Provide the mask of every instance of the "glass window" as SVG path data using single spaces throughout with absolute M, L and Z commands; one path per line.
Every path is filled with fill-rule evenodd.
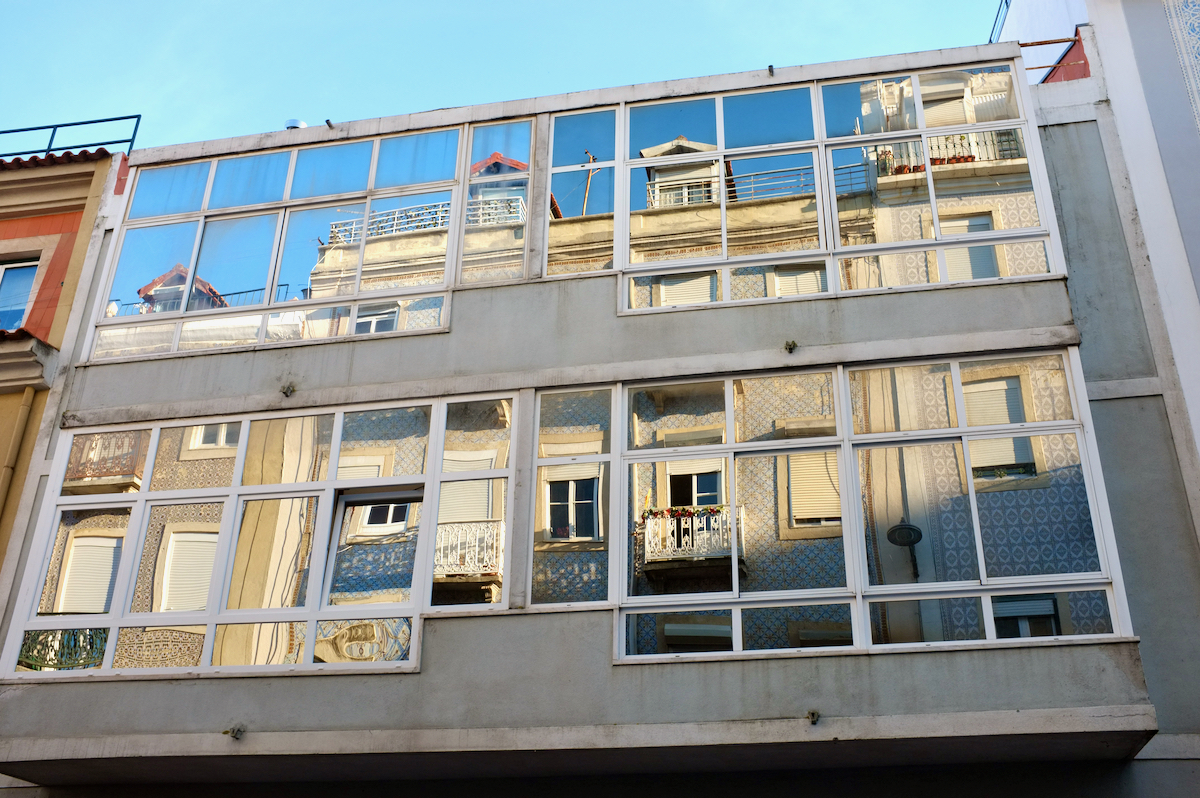
M 62 495 L 132 493 L 140 491 L 150 435 L 149 429 L 76 435 L 72 441 L 67 467 L 63 478 Z
M 95 510 L 62 510 L 37 611 L 38 615 L 98 614 L 110 612 L 123 546 L 131 514 L 127 507 Z
M 732 148 L 776 144 L 794 141 L 805 141 L 814 138 L 812 106 L 809 87 L 723 97 L 723 110 L 725 147 Z
M 872 642 L 876 644 L 979 640 L 985 637 L 981 604 L 979 597 L 952 598 L 905 601 L 871 602 L 870 609 Z
M 382 139 L 380 147 L 374 185 L 375 189 L 455 179 L 459 130 L 453 129 Z
M 102 328 L 97 331 L 93 357 L 97 359 L 140 356 L 171 351 L 174 339 L 175 325 L 171 324 L 126 326 Z
M 219 503 L 158 505 L 150 509 L 130 611 L 135 612 L 155 612 L 204 611 L 207 607 L 217 547 L 223 504 Z
M 214 209 L 281 201 L 283 196 L 292 155 L 289 151 L 269 154 L 219 160 L 207 208 Z
M 629 158 L 652 157 L 688 152 L 716 150 L 717 139 L 715 99 L 708 98 L 634 107 L 629 110 Z
M 630 171 L 630 263 L 634 264 L 717 256 L 722 254 L 721 231 L 720 160 L 707 160 L 689 163 L 674 163 Z
M 256 420 L 250 423 L 242 485 L 255 485 L 301 483 L 326 480 L 334 415 L 324 415 Z
M 337 528 L 339 532 L 331 539 L 330 558 L 332 562 L 328 600 L 329 605 L 355 604 L 396 603 L 411 601 L 412 582 L 422 510 L 422 501 L 394 500 L 383 502 L 379 500 L 357 500 L 344 506 Z
M 528 179 L 521 179 L 472 184 L 468 193 L 461 279 L 463 283 L 486 282 L 521 278 L 524 272 L 525 233 L 527 217 L 527 203 Z
M 403 299 L 371 304 L 360 304 L 355 325 L 355 334 L 362 335 L 399 331 L 437 328 L 443 326 L 442 315 L 445 297 L 439 296 Z
M 262 320 L 261 314 L 243 316 L 212 318 L 186 322 L 182 324 L 178 349 L 183 351 L 251 345 L 257 343 Z
M 502 595 L 507 478 L 445 482 L 441 483 L 436 537 L 434 545 L 432 605 L 499 603 Z M 462 467 L 448 470 L 478 470 L 479 461 L 467 467 L 464 460 L 458 462 Z
M 365 203 L 289 212 L 274 300 L 280 302 L 353 294 L 357 278 L 360 241 Z
M 161 626 L 127 627 L 119 629 L 112 667 L 116 669 L 165 668 L 170 667 L 200 667 L 207 626 L 196 626 Z
M 1031 357 L 964 362 L 960 366 L 968 426 L 1066 420 L 1073 418 L 1065 368 L 1060 354 Z
M 850 371 L 851 398 L 854 411 L 854 432 L 858 434 L 930 429 L 951 428 L 958 426 L 950 364 L 933 364 L 929 365 Z
M 306 638 L 307 622 L 277 622 L 271 623 L 228 624 L 217 626 L 212 656 L 212 666 L 272 665 L 295 664 L 302 658 Z
M 731 609 L 665 613 L 639 613 L 626 615 L 626 655 L 691 653 L 725 651 L 733 651 L 732 622 Z
M 226 602 L 226 609 L 257 609 L 305 606 L 313 530 L 318 504 L 317 496 L 245 501 L 243 505 Z
M 630 390 L 629 446 L 634 449 L 657 448 L 717 444 L 725 443 L 725 398 L 723 381 L 654 387 Z
M 105 313 L 106 318 L 181 310 L 199 223 L 193 221 L 174 224 L 126 230 L 124 235 L 122 248 Z
M 367 187 L 368 176 L 373 147 L 373 141 L 360 142 L 298 150 L 290 194 L 291 199 L 364 191 Z
M 846 604 L 744 608 L 741 612 L 743 650 L 762 650 L 842 646 L 853 645 L 850 605 Z
M 337 472 L 337 479 L 372 479 L 421 474 L 425 471 L 430 421 L 430 406 L 422 406 L 346 413 L 344 417 Z
M 234 468 L 242 422 L 231 422 L 183 427 L 164 428 L 160 431 L 150 488 L 155 491 L 194 488 L 227 487 L 232 485 Z
M 521 172 L 528 171 L 531 147 L 531 124 L 527 121 L 491 125 L 477 126 L 472 129 L 471 178 L 483 174 L 500 174 L 516 171 Z
M 917 127 L 911 78 L 904 76 L 822 86 L 822 101 L 827 136 L 833 137 L 879 133 L 913 129 Z
M 730 257 L 819 248 L 817 197 L 812 153 L 730 159 L 725 164 L 725 176 L 728 253 Z
M 931 169 L 942 237 L 998 230 L 1039 227 L 1040 221 L 1023 136 L 1019 129 L 934 136 L 929 139 Z
M 716 271 L 630 276 L 629 281 L 629 305 L 632 310 L 653 307 L 671 307 L 695 305 L 722 301 L 721 274 Z
M 832 372 L 734 380 L 736 436 L 738 442 L 803 438 L 836 435 Z
M 60 671 L 98 668 L 102 665 L 109 635 L 109 628 L 85 628 L 79 629 L 25 631 L 17 660 L 16 671 Z
M 615 111 L 607 110 L 588 113 L 555 116 L 554 121 L 554 141 L 552 166 L 556 167 L 613 160 L 615 156 Z
M 478 471 L 508 468 L 508 446 L 511 438 L 512 410 L 511 398 L 498 399 L 448 404 L 442 472 Z
M 268 320 L 265 340 L 269 343 L 275 342 L 325 339 L 349 334 L 350 305 L 323 308 L 288 310 L 270 314 Z
M 831 150 L 837 206 L 837 222 L 841 247 L 880 243 L 934 238 L 923 149 L 919 141 L 869 145 Z
M 258 305 L 263 305 L 279 217 L 277 213 L 206 222 L 204 230 L 196 270 L 187 307 L 188 311 Z
M 172 214 L 200 211 L 207 184 L 211 163 L 205 162 L 142 170 L 139 175 L 129 217 L 133 219 Z
M 1002 65 L 926 74 L 920 77 L 922 104 L 926 127 L 934 127 L 994 122 L 1019 117 L 1010 66 Z
M 361 290 L 365 291 L 428 285 L 439 285 L 445 282 L 445 269 L 451 202 L 450 191 L 373 200 L 366 225 L 366 240 L 363 259 Z M 346 243 L 358 244 L 357 235 L 342 237 Z
M 881 585 L 978 580 L 979 572 L 973 524 L 961 441 L 954 440 L 932 444 L 865 449 L 858 452 L 868 567 L 871 585 Z
M 573 273 L 613 268 L 613 212 L 614 168 L 607 167 L 554 174 L 551 178 L 548 260 L 547 274 Z
M 1003 244 L 950 248 L 945 250 L 948 277 L 951 282 L 1002 277 L 1012 277 L 1049 273 L 1049 265 L 1044 242 L 1033 241 L 1010 244 Z M 985 221 L 975 223 L 972 217 L 949 218 L 941 224 L 944 235 L 960 232 L 974 232 L 970 225 L 975 224 L 977 229 L 990 229 L 991 217 L 981 215 Z
M 539 423 L 538 456 L 542 458 L 565 457 L 594 454 L 607 454 L 610 450 L 611 423 L 611 389 L 545 394 L 541 396 Z
M 0 329 L 12 331 L 18 329 L 24 320 L 27 307 L 37 271 L 37 264 L 16 266 L 12 265 L 4 266 L 0 278 Z
M 837 261 L 843 290 L 858 290 L 938 283 L 940 278 L 936 250 L 913 250 L 904 252 L 841 258 Z
M 610 492 L 608 462 L 564 463 L 539 467 L 537 502 L 535 508 L 535 538 L 533 558 L 533 603 L 556 603 L 606 601 L 608 597 L 608 511 Z
M 1019 595 L 991 596 L 991 603 L 997 638 L 1001 639 L 1098 634 L 1111 634 L 1113 629 L 1105 590 Z
M 400 662 L 409 660 L 412 632 L 412 620 L 408 618 L 385 618 L 381 619 L 318 621 L 313 659 L 319 663 L 366 662 Z

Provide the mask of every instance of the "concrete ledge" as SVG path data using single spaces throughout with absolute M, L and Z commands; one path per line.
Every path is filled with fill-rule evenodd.
M 29 386 L 39 390 L 47 389 L 58 362 L 58 350 L 26 333 L 20 333 L 23 337 L 0 337 L 0 394 L 18 392 Z

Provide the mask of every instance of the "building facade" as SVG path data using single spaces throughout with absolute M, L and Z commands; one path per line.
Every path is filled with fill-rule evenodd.
M 1195 694 L 1175 665 L 1196 647 L 1179 629 L 1200 598 L 1200 557 L 1179 441 L 1192 439 L 1181 388 L 1161 326 L 1156 283 L 1137 259 L 1122 161 L 1104 146 L 1102 79 L 1063 83 L 1073 102 L 1028 87 L 1013 43 L 604 90 L 133 152 L 132 191 L 107 197 L 100 214 L 108 246 L 91 261 L 72 377 L 44 434 L 40 480 L 26 483 L 28 533 L 8 546 L 14 568 L 0 668 L 0 771 L 30 782 L 85 792 L 133 782 L 261 783 L 433 780 L 420 789 L 453 789 L 444 782 L 519 776 L 558 790 L 585 777 L 597 789 L 776 790 L 801 778 L 815 790 L 867 790 L 885 776 L 902 792 L 957 773 L 980 795 L 1041 772 L 1045 795 L 1079 784 L 1137 791 L 1148 778 L 1177 787 L 1194 763 L 1132 760 Z M 1147 391 L 1146 368 L 1166 387 Z

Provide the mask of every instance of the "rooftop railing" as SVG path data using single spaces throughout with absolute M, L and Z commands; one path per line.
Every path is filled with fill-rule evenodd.
M 118 145 L 126 145 L 125 152 L 131 151 L 140 125 L 141 114 L 83 121 L 5 130 L 0 130 L 0 143 L 6 136 L 22 134 L 34 134 L 44 131 L 48 131 L 48 140 L 46 146 L 29 149 L 0 152 L 0 159 L 30 155 L 48 156 L 52 153 L 70 150 L 79 150 L 97 147 L 110 147 Z M 111 138 L 95 141 L 88 141 L 89 136 L 82 137 L 85 141 L 77 142 L 68 138 L 64 145 L 59 132 L 66 129 L 133 121 L 133 131 L 127 138 Z
M 771 170 L 726 177 L 725 181 L 728 198 L 731 202 L 781 198 L 794 196 L 815 195 L 816 190 L 814 169 L 810 168 Z

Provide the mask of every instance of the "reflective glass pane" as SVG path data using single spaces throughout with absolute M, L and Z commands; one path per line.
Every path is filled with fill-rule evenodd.
M 383 478 L 424 473 L 426 460 L 430 419 L 430 407 L 422 406 L 346 413 L 344 418 L 337 473 L 337 479 Z
M 445 264 L 450 216 L 451 192 L 441 192 L 373 200 L 366 225 L 366 240 L 363 259 L 361 290 L 366 291 L 400 287 L 442 284 L 445 280 Z M 346 242 L 357 243 L 357 234 Z
M 904 76 L 822 86 L 822 101 L 827 137 L 869 134 L 913 129 L 917 126 L 911 78 Z
M 630 263 L 645 263 L 722 255 L 719 161 L 708 160 L 699 162 L 665 164 L 657 168 L 635 169 L 630 172 Z
M 245 464 L 242 479 L 242 485 L 301 483 L 326 480 L 334 415 L 326 415 L 257 420 L 250 423 Z
M 217 548 L 223 504 L 219 503 L 158 505 L 150 510 L 130 608 L 130 612 L 203 611 L 207 606 Z
M 298 663 L 303 655 L 307 629 L 307 622 L 281 622 L 275 623 L 231 624 L 217 626 L 212 656 L 212 666 L 263 665 L 282 665 Z
M 110 358 L 129 357 L 168 352 L 172 350 L 175 326 L 171 324 L 100 328 L 97 332 L 93 358 L 97 360 Z
M 630 595 L 724 592 L 732 589 L 732 553 L 734 545 L 732 512 L 728 504 L 727 460 L 720 455 L 701 459 L 638 463 L 630 465 L 628 539 Z
M 812 153 L 732 159 L 726 162 L 725 177 L 728 249 L 730 257 L 811 249 L 819 247 L 816 187 Z
M 270 314 L 267 325 L 266 338 L 267 343 L 274 342 L 325 339 L 349 334 L 349 321 L 351 309 L 349 305 L 314 309 L 299 309 Z
M 725 443 L 725 399 L 723 382 L 708 382 L 646 388 L 630 391 L 630 412 L 629 447 L 635 449 L 717 444 Z
M 1044 243 L 1039 241 L 1012 244 L 975 246 L 945 249 L 945 257 L 950 282 L 1003 277 L 1010 277 L 1049 273 L 1049 266 Z M 949 219 L 950 230 L 956 224 L 956 220 Z M 978 229 L 989 229 L 981 224 Z M 967 226 L 972 223 L 968 219 Z
M 250 345 L 257 343 L 262 319 L 262 314 L 244 316 L 226 317 L 185 322 L 182 326 L 178 349 L 182 351 Z
M 733 650 L 731 609 L 666 613 L 639 613 L 626 615 L 626 655 L 665 654 L 679 654 Z
M 551 200 L 549 225 L 548 274 L 562 274 L 612 268 L 613 259 L 613 189 L 614 171 L 611 167 L 554 174 L 551 179 Z
M 841 587 L 847 585 L 842 527 L 841 491 L 836 450 L 817 450 L 781 455 L 742 457 L 736 459 L 737 516 L 740 523 L 741 562 L 740 592 L 753 592 Z
M 379 619 L 318 621 L 313 660 L 318 663 L 366 662 L 399 662 L 409 660 L 412 632 L 411 618 L 387 618 Z
M 734 380 L 736 436 L 738 442 L 816 437 L 836 434 L 833 388 L 833 374 L 821 373 Z
M 205 226 L 187 311 L 258 305 L 265 302 L 265 287 L 270 267 L 278 221 L 278 213 L 207 222 Z
M 441 483 L 433 568 L 432 605 L 498 603 L 502 596 L 507 478 L 445 482 Z M 461 470 L 475 470 L 464 466 Z
M 291 199 L 362 191 L 366 191 L 373 146 L 372 141 L 298 150 L 290 194 Z
M 812 106 L 809 87 L 723 97 L 723 108 L 725 143 L 726 148 L 733 148 L 809 140 L 814 137 Z
M 469 188 L 466 213 L 461 279 L 463 283 L 485 282 L 520 278 L 524 273 L 525 232 L 527 217 L 527 200 L 528 179 L 472 184 Z
M 609 474 L 609 464 L 592 462 L 543 466 L 538 469 L 538 496 L 535 508 L 535 540 L 533 558 L 533 603 L 554 603 L 607 601 Z
M 935 444 L 867 449 L 858 452 L 866 544 L 870 585 L 880 585 L 975 580 L 979 578 L 974 531 L 961 442 L 955 441 Z
M 950 367 L 947 363 L 926 365 L 850 371 L 851 400 L 854 413 L 854 432 L 858 434 L 930 429 L 950 428 L 958 426 Z
M 512 411 L 512 400 L 508 398 L 448 404 L 442 472 L 457 472 L 502 469 L 508 466 L 508 448 L 511 437 Z
M 19 672 L 30 671 L 56 671 L 98 668 L 102 665 L 109 634 L 109 628 L 93 628 L 87 629 L 47 630 L 26 631 L 23 636 L 15 670 Z
M 741 611 L 743 650 L 761 650 L 841 646 L 853 645 L 850 605 L 846 604 L 751 608 L 746 608 Z
M 843 289 L 849 291 L 935 283 L 939 281 L 939 270 L 936 251 L 915 250 L 901 253 L 891 253 L 838 259 L 837 262 Z
M 333 562 L 328 599 L 330 605 L 407 602 L 411 600 L 411 587 L 422 509 L 422 501 L 397 501 L 368 504 L 346 504 L 340 520 L 340 528 L 329 555 Z
M 967 420 L 969 426 L 1064 420 L 1073 419 L 1065 368 L 1060 354 L 1033 357 L 964 362 L 960 366 Z
M 19 267 L 4 268 L 0 286 L 0 329 L 13 331 L 21 326 L 38 267 L 34 265 Z
M 105 312 L 106 317 L 124 316 L 181 310 L 183 295 L 189 274 L 198 223 L 193 221 L 169 225 L 132 229 L 125 232 L 120 256 Z
M 839 237 L 842 246 L 850 246 L 934 238 L 922 144 L 918 141 L 871 145 L 831 150 L 837 204 Z
M 997 638 L 1001 639 L 1099 634 L 1112 634 L 1113 628 L 1105 590 L 1096 590 L 1025 595 L 991 596 L 991 603 Z
M 732 301 L 807 295 L 828 292 L 828 281 L 824 261 L 816 263 L 779 265 L 775 266 L 763 265 L 737 267 L 731 268 L 730 297 Z
M 214 209 L 278 201 L 282 200 L 291 159 L 291 152 L 276 153 L 244 157 L 223 159 L 217 162 L 217 169 L 207 208 Z
M 87 434 L 74 436 L 62 487 L 62 495 L 71 495 L 138 492 L 141 486 L 150 435 L 149 429 Z
M 649 157 L 715 150 L 717 141 L 715 99 L 708 98 L 651 105 L 631 108 L 629 112 L 629 158 Z
M 110 610 L 125 537 L 131 513 L 129 508 L 70 510 L 62 511 L 37 611 L 38 615 L 106 613 Z
M 128 627 L 119 629 L 112 667 L 118 669 L 163 668 L 176 667 L 196 667 L 200 665 L 207 626 L 194 626 L 150 627 Z
M 1019 117 L 1010 66 L 1002 65 L 920 75 L 921 97 L 926 127 L 934 127 L 992 122 Z
M 539 422 L 538 456 L 544 458 L 606 453 L 610 452 L 611 420 L 611 390 L 599 390 L 542 394 Z
M 383 139 L 380 143 L 380 148 L 375 178 L 375 188 L 381 188 L 455 179 L 458 139 L 459 130 L 454 129 Z
M 721 272 L 705 271 L 659 275 L 642 275 L 629 277 L 629 305 L 632 310 L 652 307 L 671 307 L 695 305 L 722 301 Z
M 531 148 L 531 124 L 527 121 L 473 127 L 472 133 L 471 178 L 484 174 L 502 174 L 512 172 L 528 171 Z
M 929 139 L 931 166 L 942 237 L 996 230 L 1039 227 L 1040 223 L 1022 132 L 1018 129 L 935 136 Z
M 161 168 L 145 169 L 140 172 L 129 216 L 132 219 L 171 214 L 199 211 L 201 207 L 210 169 L 210 162 L 202 162 Z
M 392 300 L 384 302 L 360 305 L 355 325 L 355 335 L 374 334 L 406 330 L 432 329 L 444 326 L 442 315 L 445 297 L 439 296 Z
M 274 302 L 353 294 L 357 275 L 361 229 L 366 205 L 358 204 L 330 207 L 289 213 Z
M 985 636 L 981 603 L 979 597 L 960 597 L 954 598 L 907 601 L 871 602 L 870 609 L 872 642 L 876 644 L 982 640 Z
M 588 113 L 556 116 L 554 120 L 554 140 L 552 166 L 556 167 L 615 159 L 615 111 L 608 110 Z
M 251 609 L 297 607 L 306 604 L 309 560 L 318 505 L 317 497 L 292 498 L 245 501 L 242 509 L 226 604 L 226 609 Z
M 969 445 L 986 569 L 989 577 L 1096 572 L 1101 568 L 1076 435 L 1064 434 L 972 440 Z
M 242 422 L 231 422 L 181 427 L 164 428 L 160 431 L 150 490 L 169 490 L 195 488 L 227 487 L 233 484 L 234 466 Z

